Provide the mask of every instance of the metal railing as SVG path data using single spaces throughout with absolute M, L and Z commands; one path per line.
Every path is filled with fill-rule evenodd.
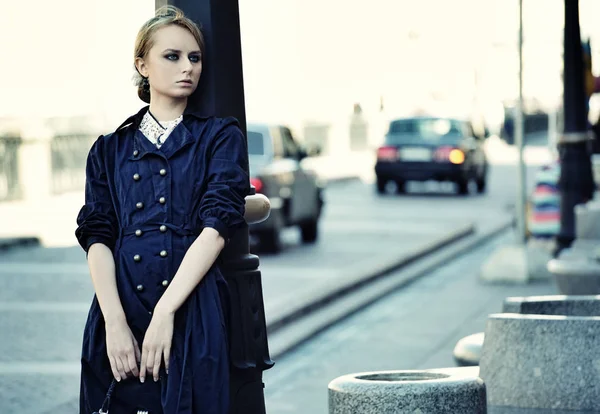
M 19 180 L 19 170 L 18 157 L 19 149 L 22 142 L 20 137 L 0 137 L 0 201 L 6 201 L 18 199 L 21 195 L 21 190 Z
M 90 148 L 97 136 L 93 135 L 74 134 L 68 135 L 58 135 L 53 138 L 51 144 L 52 194 L 59 194 L 71 191 L 83 190 L 85 183 L 85 171 L 87 155 Z

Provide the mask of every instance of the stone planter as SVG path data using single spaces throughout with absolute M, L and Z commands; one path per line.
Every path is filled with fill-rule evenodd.
M 598 409 L 600 398 L 600 348 L 598 341 L 600 337 L 600 304 L 597 297 L 544 296 L 524 298 L 506 298 L 504 312 L 519 312 L 489 315 L 480 363 L 480 376 L 485 382 L 490 406 L 524 409 L 541 409 L 554 411 L 569 410 L 577 412 L 593 412 Z
M 554 278 L 559 289 L 560 293 L 567 295 L 593 295 L 600 294 L 600 262 L 594 258 L 592 258 L 584 252 L 567 252 L 567 255 L 549 261 L 547 267 L 549 272 L 553 274 Z
M 487 413 L 486 404 L 486 390 L 483 382 L 474 371 L 468 369 L 447 369 L 416 371 L 394 371 L 370 372 L 341 376 L 329 383 L 329 414 L 382 414 L 405 413 L 436 414 L 476 414 Z
M 583 295 L 572 296 L 570 297 L 559 295 L 554 296 L 509 297 L 505 299 L 503 306 L 503 313 L 533 314 L 563 316 L 596 317 L 600 317 L 600 296 L 592 295 L 587 296 Z
M 575 219 L 575 235 L 577 240 L 593 240 L 600 241 L 600 203 L 597 199 L 584 204 L 578 205 L 574 207 Z

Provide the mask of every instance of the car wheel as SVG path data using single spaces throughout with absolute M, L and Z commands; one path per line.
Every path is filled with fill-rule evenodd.
M 486 187 L 487 181 L 485 178 L 480 178 L 482 179 L 478 179 L 476 183 L 477 185 L 477 192 L 480 194 L 484 193 L 486 191 Z
M 284 223 L 282 215 L 283 214 L 280 210 L 272 212 L 272 217 L 268 218 L 272 220 L 272 224 L 269 228 L 262 230 L 259 234 L 259 247 L 262 252 L 275 254 L 278 253 L 282 250 L 283 246 L 280 235 L 281 231 L 284 227 Z
M 458 180 L 457 182 L 457 188 L 458 194 L 463 195 L 468 195 L 469 193 L 469 180 L 465 178 Z
M 377 177 L 376 185 L 376 189 L 378 194 L 384 194 L 386 190 L 386 180 L 378 178 Z
M 274 254 L 279 253 L 282 249 L 282 243 L 280 237 L 280 233 L 279 229 L 272 229 L 267 231 L 262 232 L 259 237 L 260 241 L 260 249 L 265 252 Z
M 300 226 L 302 241 L 305 243 L 313 243 L 317 240 L 318 236 L 318 223 L 316 219 L 305 223 Z
M 398 194 L 402 194 L 406 193 L 406 188 L 407 186 L 405 181 L 397 181 L 396 184 L 396 191 Z

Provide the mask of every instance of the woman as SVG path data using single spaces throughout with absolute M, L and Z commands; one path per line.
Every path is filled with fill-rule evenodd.
M 110 414 L 129 414 L 141 409 L 156 414 L 188 413 L 193 414 L 226 413 L 229 399 L 226 326 L 222 303 L 226 298 L 226 288 L 217 260 L 222 249 L 236 229 L 244 225 L 244 199 L 249 193 L 249 178 L 244 168 L 247 163 L 247 151 L 244 137 L 235 118 L 202 118 L 186 110 L 188 98 L 196 88 L 201 74 L 204 43 L 200 29 L 174 6 L 162 8 L 140 29 L 135 46 L 135 67 L 139 76 L 138 96 L 150 104 L 128 119 L 113 133 L 100 137 L 93 145 L 88 156 L 85 204 L 78 215 L 76 235 L 87 256 L 95 292 L 83 338 L 80 413 L 91 413 L 101 407 L 113 379 L 117 381 L 110 402 Z

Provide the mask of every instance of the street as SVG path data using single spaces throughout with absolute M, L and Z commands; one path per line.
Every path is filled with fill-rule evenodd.
M 497 247 L 512 240 L 510 233 L 454 261 L 405 288 L 398 291 L 352 316 L 304 344 L 284 357 L 270 370 L 265 373 L 267 412 L 277 414 L 327 414 L 327 387 L 329 382 L 342 375 L 370 371 L 428 369 L 456 366 L 452 356 L 453 349 L 459 339 L 470 334 L 484 331 L 487 314 L 501 312 L 504 297 L 557 294 L 553 283 L 537 283 L 524 286 L 484 285 L 478 282 L 477 273 L 483 262 Z
M 474 223 L 476 230 L 489 226 L 509 217 L 516 192 L 516 168 L 496 154 L 490 171 L 489 191 L 484 195 L 457 196 L 450 189 L 432 185 L 411 187 L 408 195 L 376 195 L 368 175 L 369 165 L 361 169 L 364 181 L 350 181 L 333 185 L 327 189 L 325 214 L 321 224 L 319 241 L 313 245 L 301 245 L 296 229 L 287 230 L 284 235 L 286 249 L 278 256 L 260 255 L 267 320 L 275 318 L 295 299 L 318 289 L 324 284 L 342 280 L 352 269 L 373 267 L 386 256 L 394 256 L 426 243 L 452 230 Z M 71 247 L 38 247 L 15 250 L 2 254 L 0 272 L 4 288 L 0 292 L 0 329 L 4 340 L 0 342 L 0 412 L 25 414 L 45 412 L 59 406 L 59 412 L 74 412 L 79 389 L 79 358 L 82 330 L 93 293 L 84 253 L 72 240 Z M 275 394 L 269 394 L 272 412 L 286 412 L 276 400 Z M 278 380 L 269 383 L 267 389 L 284 399 Z M 277 364 L 272 374 L 282 373 L 288 363 L 284 360 Z M 535 167 L 528 168 L 530 182 Z M 50 226 L 53 217 L 45 216 Z M 57 236 L 66 239 L 65 234 Z

